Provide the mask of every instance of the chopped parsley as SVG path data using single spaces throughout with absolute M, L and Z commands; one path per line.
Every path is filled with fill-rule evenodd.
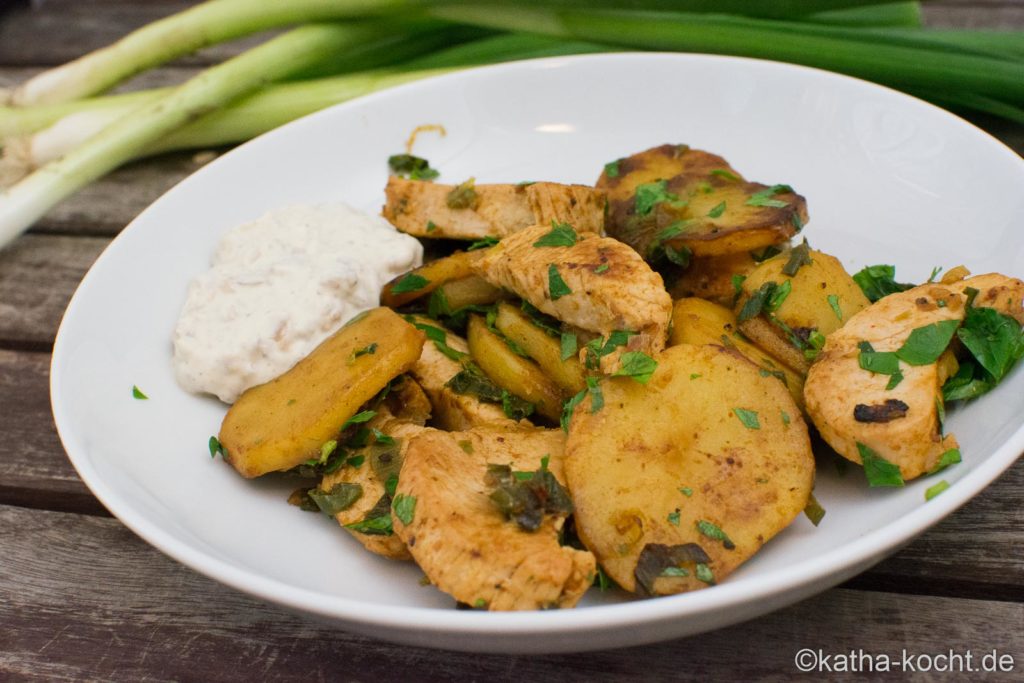
M 585 398 L 589 389 L 583 389 L 565 402 L 563 406 L 563 412 L 560 418 L 560 425 L 563 431 L 568 432 L 569 423 L 576 408 Z
M 501 403 L 503 411 L 508 418 L 518 421 L 524 419 L 533 413 L 535 409 L 534 404 L 511 393 L 506 390 L 502 390 L 501 397 Z
M 614 178 L 619 177 L 620 171 L 620 163 L 623 159 L 617 159 L 604 165 L 604 172 L 607 178 Z
M 790 415 L 784 410 L 780 410 L 780 417 L 784 425 L 789 425 L 791 421 Z
M 944 268 L 941 266 L 935 266 L 932 270 L 930 275 L 926 282 L 929 283 L 933 283 L 938 275 Z
M 769 245 L 759 252 L 757 251 L 751 251 L 749 253 L 753 261 L 757 263 L 761 263 L 783 252 L 780 248 L 774 245 Z
M 770 312 L 774 312 L 778 310 L 789 295 L 792 289 L 791 280 L 787 280 L 781 284 L 777 286 L 767 301 L 764 308 Z
M 904 344 L 896 353 L 899 359 L 913 366 L 920 366 L 935 363 L 948 346 L 953 336 L 960 324 L 959 320 L 945 320 L 918 328 L 913 330 Z
M 946 451 L 941 455 L 937 464 L 927 474 L 934 474 L 954 464 L 960 463 L 962 460 L 961 453 L 957 447 Z
M 594 268 L 593 271 L 596 274 L 602 274 L 608 271 L 610 267 L 610 265 L 606 263 L 603 263 Z
M 678 491 L 687 497 L 692 497 L 693 493 L 692 488 L 684 486 L 679 488 Z
M 391 291 L 392 294 L 398 294 L 419 291 L 431 283 L 428 279 L 420 275 L 410 272 L 397 281 Z
M 817 527 L 827 512 L 820 504 L 812 493 L 809 497 L 807 504 L 804 509 L 804 513 L 814 526 Z
M 586 379 L 587 390 L 591 397 L 591 406 L 590 411 L 592 414 L 598 412 L 604 405 L 604 401 L 603 392 L 600 386 L 598 379 L 589 375 Z
M 620 359 L 620 369 L 615 372 L 613 376 L 627 376 L 642 384 L 646 384 L 650 380 L 658 365 L 656 361 L 645 353 L 636 351 L 629 351 L 623 353 Z
M 669 577 L 686 577 L 690 576 L 690 572 L 686 569 L 681 567 L 666 567 L 662 572 L 660 576 Z
M 874 450 L 860 442 L 856 443 L 868 482 L 870 487 L 901 487 L 905 485 L 898 466 L 886 460 Z
M 738 316 L 738 322 L 744 322 L 757 316 L 764 310 L 765 310 L 775 294 L 778 284 L 774 282 L 765 282 L 753 293 L 750 296 L 744 304 Z
M 812 264 L 812 260 L 810 256 L 810 248 L 805 238 L 802 244 L 795 247 L 790 251 L 788 260 L 782 269 L 782 273 L 791 277 L 795 276 L 801 267 Z
M 496 245 L 500 242 L 500 238 L 488 236 L 473 242 L 467 247 L 467 251 L 472 251 L 480 249 L 492 247 Z
M 226 453 L 224 448 L 216 436 L 211 436 L 208 441 L 208 445 L 211 458 L 215 458 L 218 453 L 223 457 L 225 457 Z
M 386 434 L 375 428 L 370 430 L 372 435 L 373 435 L 375 443 L 386 445 L 390 445 L 396 442 L 394 438 Z
M 722 201 L 714 207 L 707 213 L 707 217 L 712 218 L 720 218 L 726 209 L 726 201 Z
M 843 314 L 841 309 L 838 295 L 832 294 L 827 295 L 827 300 L 831 308 L 837 319 L 841 322 L 843 321 Z
M 428 221 L 425 229 L 428 234 L 435 231 L 439 228 L 433 221 L 429 220 Z
M 388 166 L 393 174 L 402 177 L 407 177 L 413 180 L 424 180 L 429 181 L 438 177 L 440 172 L 430 167 L 429 162 L 425 159 L 409 154 L 399 154 L 388 157 Z
M 664 202 L 676 202 L 680 199 L 676 194 L 669 192 L 667 188 L 668 180 L 661 179 L 654 182 L 639 185 L 636 187 L 634 209 L 636 214 L 640 216 L 645 216 L 650 214 L 657 204 Z
M 348 360 L 350 364 L 358 358 L 365 355 L 373 355 L 376 351 L 378 347 L 378 343 L 374 342 L 366 346 L 353 352 Z
M 576 334 L 568 332 L 563 332 L 560 336 L 560 358 L 563 362 L 576 355 L 578 351 L 578 339 Z
M 888 382 L 885 388 L 889 391 L 893 390 L 897 386 L 904 380 L 904 376 L 901 370 L 897 369 L 896 371 L 892 373 Z
M 942 480 L 925 490 L 925 500 L 929 501 L 949 488 L 950 486 L 947 481 Z
M 399 493 L 393 498 L 392 509 L 396 517 L 405 525 L 411 524 L 414 518 L 417 500 L 415 496 Z
M 133 385 L 132 390 L 132 395 L 135 399 L 140 400 L 148 400 L 148 396 L 141 391 L 136 385 Z
M 548 270 L 548 287 L 551 300 L 554 301 L 564 296 L 571 294 L 572 291 L 562 278 L 555 264 L 550 264 Z
M 678 508 L 672 512 L 667 515 L 667 521 L 671 524 L 675 526 L 680 526 L 680 509 Z
M 787 202 L 771 198 L 776 194 L 792 192 L 792 188 L 787 185 L 775 185 L 752 194 L 745 203 L 747 206 L 778 208 L 784 208 L 788 206 Z
M 689 377 L 691 381 L 699 378 L 703 376 L 699 373 L 691 373 Z
M 406 319 L 418 329 L 424 332 L 428 340 L 432 341 L 437 349 L 444 355 L 449 358 L 456 361 L 460 361 L 470 355 L 450 347 L 447 343 L 447 333 L 444 329 L 431 325 L 420 322 L 410 316 Z
M 745 427 L 752 430 L 756 430 L 760 429 L 760 425 L 757 411 L 740 408 L 733 408 L 733 412 Z
M 376 416 L 377 412 L 373 410 L 365 410 L 354 415 L 344 422 L 341 428 L 343 430 L 351 425 L 366 423 Z
M 695 569 L 695 575 L 698 580 L 710 585 L 714 585 L 715 581 L 712 571 L 707 564 L 701 563 L 697 563 Z
M 710 174 L 731 181 L 736 182 L 740 181 L 740 177 L 734 173 L 726 169 L 714 169 L 710 171 Z
M 475 189 L 475 182 L 472 177 L 466 181 L 454 187 L 448 194 L 446 198 L 446 205 L 452 209 L 467 209 L 474 208 L 478 200 L 478 195 Z
M 895 267 L 891 265 L 877 265 L 867 266 L 852 276 L 869 301 L 873 303 L 890 294 L 908 290 L 915 285 L 898 283 L 895 280 Z
M 743 292 L 743 284 L 748 276 L 741 274 L 733 274 L 731 277 L 731 282 L 734 292 L 732 305 L 734 308 Z
M 577 243 L 578 235 L 571 225 L 567 223 L 559 223 L 553 220 L 552 223 L 552 230 L 544 235 L 532 244 L 535 247 L 572 247 Z
M 980 382 L 981 386 L 974 385 L 978 395 L 997 385 L 1024 355 L 1024 330 L 1016 320 L 991 308 L 976 308 L 971 306 L 967 311 L 962 327 L 957 330 L 957 336 L 963 345 L 970 353 L 973 359 L 969 367 L 971 380 Z M 954 379 L 961 376 L 959 371 Z M 969 386 L 970 381 L 962 385 Z
M 724 547 L 729 550 L 735 549 L 735 545 L 727 535 L 721 528 L 714 524 L 705 520 L 697 520 L 696 527 L 701 534 L 713 540 L 718 540 L 722 542 Z
M 894 375 L 899 372 L 899 359 L 895 352 L 876 352 L 870 342 L 863 341 L 858 344 L 859 352 L 858 361 L 861 368 L 876 374 L 890 375 Z

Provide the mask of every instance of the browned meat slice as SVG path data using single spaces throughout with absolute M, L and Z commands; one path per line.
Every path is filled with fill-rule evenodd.
M 492 284 L 512 291 L 543 312 L 575 327 L 609 337 L 613 331 L 631 331 L 628 341 L 600 357 L 600 368 L 607 373 L 617 371 L 621 354 L 626 351 L 639 351 L 652 356 L 664 348 L 671 314 L 671 301 L 661 277 L 632 249 L 617 240 L 592 234 L 576 234 L 573 246 L 535 246 L 536 242 L 552 231 L 551 225 L 537 225 L 510 236 L 483 254 L 473 265 L 474 269 Z
M 602 232 L 604 225 L 605 194 L 588 186 L 538 182 L 530 184 L 486 184 L 472 186 L 472 192 L 465 191 L 465 186 L 446 185 L 391 176 L 385 189 L 386 202 L 381 214 L 401 231 L 419 237 L 475 240 L 487 237 L 501 238 L 538 223 L 550 225 L 552 221 L 569 223 L 582 232 Z
M 387 481 L 392 475 L 397 478 L 409 439 L 424 430 L 424 423 L 430 416 L 430 403 L 416 381 L 407 377 L 376 410 L 376 415 L 365 424 L 367 445 L 349 453 L 345 464 L 338 470 L 323 477 L 320 490 L 330 492 L 337 484 L 361 486 L 362 494 L 351 506 L 335 515 L 337 522 L 370 551 L 388 558 L 400 560 L 410 559 L 409 553 L 401 539 L 391 531 L 389 526 L 391 496 L 387 491 Z
M 536 472 L 546 457 L 548 470 L 560 482 L 564 482 L 563 463 L 564 434 L 559 430 L 523 429 L 511 431 L 485 427 L 462 432 L 426 431 L 409 441 L 396 494 L 396 507 L 402 506 L 406 520 L 396 511 L 394 529 L 433 584 L 462 603 L 492 610 L 523 610 L 574 606 L 592 583 L 596 567 L 593 554 L 559 544 L 559 532 L 565 522 L 565 514 L 544 513 L 537 528 L 530 532 L 511 519 L 490 499 L 495 488 L 488 478 L 490 465 L 506 465 L 516 472 Z

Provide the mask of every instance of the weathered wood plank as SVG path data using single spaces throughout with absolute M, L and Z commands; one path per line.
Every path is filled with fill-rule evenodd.
M 0 342 L 9 345 L 32 348 L 49 348 L 55 336 L 58 325 L 68 301 L 87 270 L 110 240 L 105 238 L 24 235 L 0 252 Z
M 900 649 L 930 655 L 973 647 L 977 657 L 994 648 L 1014 656 L 1020 667 L 1024 651 L 1024 604 L 836 590 L 751 622 L 692 638 L 636 648 L 571 655 L 525 656 L 462 654 L 391 645 L 346 632 L 266 604 L 215 583 L 167 559 L 113 520 L 58 513 L 0 507 L 0 544 L 6 551 L 0 567 L 0 673 L 26 680 L 100 679 L 105 680 L 412 680 L 623 680 L 642 675 L 644 680 L 788 680 L 795 672 L 793 657 L 802 647 L 834 654 L 861 647 L 867 653 L 900 656 Z
M 1021 29 L 1024 25 L 1024 4 L 1018 0 L 973 1 L 969 0 L 944 1 L 931 0 L 923 4 L 922 12 L 926 26 L 938 28 L 976 28 Z
M 18 7 L 0 17 L 0 64 L 14 66 L 56 65 L 72 60 L 86 53 L 113 43 L 132 30 L 198 3 L 181 0 L 150 0 L 146 2 L 119 2 L 115 0 L 48 0 L 34 10 L 26 6 Z M 222 61 L 264 40 L 266 36 L 256 36 L 229 43 L 212 46 L 181 60 L 182 64 L 206 65 Z
M 109 514 L 81 481 L 70 464 L 53 425 L 48 389 L 50 357 L 48 353 L 13 352 L 0 350 L 0 433 L 4 436 L 0 441 L 0 501 L 7 504 L 105 515 Z

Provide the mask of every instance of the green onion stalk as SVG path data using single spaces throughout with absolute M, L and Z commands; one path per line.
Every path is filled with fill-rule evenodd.
M 633 48 L 716 53 L 763 58 L 814 66 L 921 92 L 962 92 L 991 98 L 1012 105 L 1024 104 L 1024 63 L 1018 59 L 995 57 L 970 48 L 970 40 L 941 44 L 941 35 L 916 38 L 908 31 L 901 33 L 899 41 L 855 29 L 713 15 L 642 11 L 584 11 L 507 6 L 499 8 L 484 4 L 441 7 L 429 10 L 433 17 L 480 26 L 538 33 L 554 37 L 591 41 Z
M 211 0 L 144 26 L 111 45 L 56 68 L 43 72 L 0 98 L 16 106 L 59 103 L 83 98 L 103 92 L 136 74 L 208 46 L 262 31 L 291 25 L 385 15 L 406 16 L 422 8 L 461 4 L 458 0 L 296 0 L 261 2 L 250 0 Z M 527 0 L 518 4 L 581 8 L 627 6 L 633 9 L 670 9 L 700 12 L 735 13 L 761 17 L 788 18 L 806 16 L 817 12 L 889 4 L 890 0 L 627 0 Z M 498 10 L 508 3 L 494 1 L 491 6 Z
M 0 247 L 11 241 L 55 204 L 87 184 L 134 157 L 143 149 L 195 119 L 218 109 L 237 98 L 251 93 L 269 82 L 280 80 L 331 57 L 341 59 L 348 50 L 380 36 L 381 26 L 369 24 L 324 24 L 306 26 L 294 29 L 220 65 L 210 68 L 158 99 L 131 110 L 58 160 L 25 177 L 0 195 Z
M 476 40 L 436 51 L 439 39 L 450 43 L 451 31 L 406 37 L 401 43 L 408 51 L 416 43 L 422 55 L 393 67 L 304 81 L 272 84 L 257 92 L 239 99 L 137 150 L 134 159 L 171 151 L 217 147 L 245 141 L 307 114 L 378 90 L 476 65 L 560 55 L 591 53 L 611 50 L 601 45 L 522 34 L 504 34 Z M 24 115 L 16 127 L 12 124 L 0 156 L 0 187 L 9 186 L 36 169 L 65 155 L 107 126 L 142 106 L 162 99 L 175 90 L 169 87 L 83 100 L 77 111 L 73 103 L 26 108 L 18 111 Z

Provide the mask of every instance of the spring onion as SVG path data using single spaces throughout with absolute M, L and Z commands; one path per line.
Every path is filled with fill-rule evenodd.
M 58 160 L 27 176 L 0 195 L 0 245 L 4 245 L 23 231 L 57 202 L 133 157 L 142 149 L 194 119 L 256 89 L 268 81 L 278 80 L 331 56 L 341 58 L 347 50 L 374 37 L 380 28 L 370 25 L 323 24 L 297 28 L 224 63 L 203 72 L 162 98 L 144 106 L 119 119 Z

